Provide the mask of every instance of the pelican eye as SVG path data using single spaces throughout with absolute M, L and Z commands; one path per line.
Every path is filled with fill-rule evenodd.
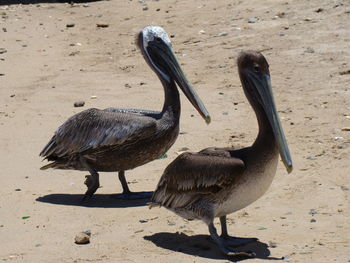
M 254 72 L 259 73 L 260 71 L 260 67 L 259 66 L 255 64 L 253 67 Z
M 154 39 L 157 43 L 161 43 L 162 41 L 163 40 L 159 37 L 157 37 Z

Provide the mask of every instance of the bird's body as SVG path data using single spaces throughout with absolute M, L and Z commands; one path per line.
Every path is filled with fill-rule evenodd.
M 228 236 L 226 225 L 226 216 L 251 204 L 263 195 L 268 189 L 271 184 L 276 173 L 278 158 L 280 153 L 289 173 L 292 168 L 292 164 L 289 152 L 273 99 L 270 80 L 268 65 L 262 54 L 252 51 L 241 53 L 238 59 L 238 67 L 242 84 L 246 95 L 256 114 L 259 126 L 259 133 L 254 143 L 249 147 L 235 150 L 230 148 L 208 148 L 196 153 L 184 153 L 175 159 L 165 170 L 152 197 L 151 207 L 156 206 L 163 206 L 181 216 L 187 219 L 198 219 L 203 221 L 208 225 L 210 234 L 223 252 L 228 255 L 238 255 L 230 249 L 230 245 L 226 240 Z M 218 236 L 212 221 L 217 217 L 221 218 L 222 236 Z
M 42 168 L 70 169 L 86 171 L 87 169 L 80 161 L 81 154 L 97 171 L 106 172 L 123 171 L 135 168 L 158 158 L 165 154 L 175 141 L 179 132 L 179 124 L 177 119 L 167 118 L 168 113 L 151 113 L 114 109 L 99 110 L 97 109 L 89 109 L 72 117 L 57 130 L 58 135 L 54 135 L 42 154 L 47 156 L 48 161 L 54 161 Z M 61 130 L 64 130 L 64 135 L 59 138 Z M 66 145 L 63 141 L 68 141 L 71 145 Z M 91 142 L 87 146 L 83 143 L 87 141 Z M 76 123 L 82 124 L 77 128 Z M 112 133 L 115 137 L 111 139 Z M 119 142 L 113 144 L 114 140 Z M 73 136 L 70 138 L 64 138 L 69 136 Z M 90 138 L 86 137 L 94 136 Z
M 135 168 L 158 158 L 165 154 L 175 141 L 179 133 L 179 121 L 181 109 L 179 93 L 176 84 L 182 89 L 186 96 L 206 121 L 210 123 L 210 117 L 206 109 L 186 78 L 173 52 L 169 37 L 162 28 L 154 26 L 144 27 L 138 36 L 138 45 L 147 63 L 158 76 L 164 88 L 165 97 L 162 112 L 130 109 L 109 108 L 102 110 L 93 108 L 81 112 L 73 116 L 57 129 L 53 137 L 39 154 L 51 162 L 40 169 L 54 168 L 59 169 L 69 169 L 89 171 L 91 175 L 87 176 L 85 183 L 89 188 L 84 196 L 91 197 L 99 186 L 99 171 L 108 172 L 119 171 L 119 178 L 123 187 L 123 196 L 127 198 L 143 198 L 150 195 L 131 195 L 123 171 Z

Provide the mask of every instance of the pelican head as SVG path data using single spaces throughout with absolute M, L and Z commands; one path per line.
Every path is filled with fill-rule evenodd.
M 137 41 L 140 49 L 145 59 L 150 66 L 157 74 L 164 84 L 169 84 L 174 80 L 184 93 L 188 99 L 209 125 L 210 121 L 210 116 L 204 105 L 183 72 L 172 48 L 172 44 L 168 35 L 163 28 L 156 26 L 147 26 L 139 33 Z
M 272 90 L 271 81 L 268 63 L 265 58 L 260 52 L 252 51 L 245 51 L 240 53 L 237 61 L 240 78 L 246 95 L 253 107 L 260 107 L 267 117 L 268 120 L 271 127 L 283 162 L 289 174 L 293 168 L 292 161 L 288 146 L 283 130 L 278 113 L 277 112 Z

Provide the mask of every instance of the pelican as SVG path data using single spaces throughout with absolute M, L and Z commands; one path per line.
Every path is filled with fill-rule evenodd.
M 280 155 L 289 174 L 292 170 L 292 162 L 288 147 L 276 108 L 272 92 L 269 70 L 269 66 L 265 58 L 261 53 L 253 51 L 240 52 L 237 60 L 239 76 L 246 96 L 255 112 L 259 127 L 259 132 L 254 143 L 249 147 L 236 150 L 231 148 L 208 148 L 196 153 L 184 153 L 177 157 L 165 170 L 151 199 L 150 208 L 154 206 L 163 206 L 184 218 L 190 220 L 196 219 L 204 221 L 208 226 L 210 235 L 223 253 L 230 256 L 241 255 L 254 256 L 254 253 L 238 252 L 231 249 L 240 242 L 229 237 L 226 224 L 226 216 L 247 206 L 262 196 L 270 186 L 275 175 L 279 156 Z M 219 217 L 221 224 L 221 236 L 219 236 L 213 222 L 215 217 Z
M 210 116 L 204 105 L 185 76 L 174 53 L 170 40 L 166 32 L 160 26 L 147 26 L 138 34 L 137 43 L 145 60 L 159 78 L 163 86 L 165 94 L 165 99 L 162 112 L 145 110 L 109 108 L 102 110 L 94 108 L 88 109 L 72 116 L 56 130 L 55 134 L 39 155 L 52 162 L 42 167 L 42 171 L 49 168 L 62 169 L 70 169 L 88 171 L 91 175 L 87 175 L 85 183 L 88 188 L 83 199 L 91 197 L 99 187 L 99 172 L 118 172 L 119 179 L 122 185 L 123 191 L 121 198 L 132 199 L 151 197 L 151 193 L 132 193 L 129 189 L 125 176 L 125 171 L 143 165 L 164 155 L 173 144 L 179 133 L 180 103 L 179 93 L 176 84 L 180 87 L 188 99 L 208 124 L 210 121 Z

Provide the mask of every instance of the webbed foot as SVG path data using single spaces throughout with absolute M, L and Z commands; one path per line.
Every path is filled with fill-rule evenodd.
M 90 199 L 100 186 L 98 178 L 97 180 L 93 177 L 95 176 L 87 175 L 85 177 L 86 179 L 84 183 L 88 188 L 88 189 L 85 194 L 85 195 L 82 200 L 82 201 L 86 201 L 86 200 Z

